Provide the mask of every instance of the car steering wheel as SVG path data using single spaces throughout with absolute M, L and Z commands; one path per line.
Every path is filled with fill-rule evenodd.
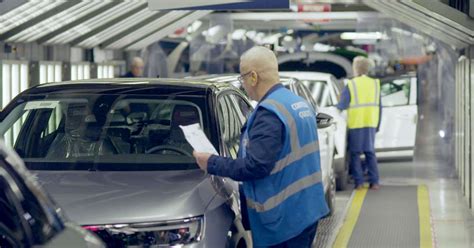
M 192 154 L 185 150 L 184 149 L 173 146 L 165 145 L 161 145 L 153 147 L 152 148 L 144 152 L 147 154 L 155 153 L 158 151 L 166 150 L 176 152 L 187 156 L 192 157 Z

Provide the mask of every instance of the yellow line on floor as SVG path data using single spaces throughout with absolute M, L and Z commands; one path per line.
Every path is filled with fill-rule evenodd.
M 339 232 L 334 243 L 333 248 L 340 248 L 347 247 L 349 241 L 353 231 L 358 219 L 360 212 L 362 206 L 368 189 L 365 187 L 359 190 L 355 190 L 355 194 L 352 201 L 350 208 L 346 216 L 344 223 Z
M 428 190 L 426 185 L 419 185 L 417 193 L 418 199 L 419 226 L 420 228 L 420 248 L 433 248 L 432 239 L 431 225 L 430 216 L 430 200 Z

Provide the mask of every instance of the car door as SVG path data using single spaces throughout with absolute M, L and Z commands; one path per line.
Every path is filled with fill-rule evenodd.
M 418 115 L 417 104 L 417 78 L 414 76 L 405 76 L 381 81 L 381 90 L 382 112 L 380 129 L 376 136 L 375 147 L 377 152 L 380 157 L 403 157 L 407 156 L 412 157 L 415 144 L 416 132 Z
M 333 159 L 334 144 L 333 129 L 333 125 L 325 128 L 318 128 L 318 134 L 320 150 L 321 168 L 323 176 L 323 182 L 325 186 L 328 185 L 326 181 L 328 173 L 331 167 Z M 296 83 L 295 86 L 299 95 L 302 97 L 312 106 L 317 114 L 318 106 L 315 100 L 312 96 L 308 89 L 303 85 L 299 83 Z
M 31 245 L 32 234 L 30 230 L 29 230 L 23 217 L 24 215 L 19 197 L 20 197 L 17 188 L 12 188 L 12 186 L 17 186 L 9 173 L 0 165 L 0 239 L 0 247 L 22 247 Z

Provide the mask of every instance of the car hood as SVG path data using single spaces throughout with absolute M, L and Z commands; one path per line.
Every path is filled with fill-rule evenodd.
M 216 193 L 207 177 L 201 170 L 185 171 L 108 172 L 88 171 L 34 171 L 40 182 L 53 198 L 60 205 L 71 220 L 81 225 L 130 223 L 134 223 L 178 219 L 201 215 L 203 214 L 207 206 Z

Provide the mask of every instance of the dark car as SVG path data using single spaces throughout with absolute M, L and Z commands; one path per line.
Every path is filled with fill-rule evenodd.
M 3 110 L 1 117 L 0 132 L 21 157 L 56 201 L 63 206 L 67 215 L 85 228 L 96 233 L 111 247 L 146 246 L 227 247 L 236 246 L 238 242 L 251 246 L 249 235 L 242 227 L 238 202 L 237 184 L 231 180 L 208 175 L 199 169 L 192 155 L 193 148 L 186 141 L 180 126 L 198 123 L 220 155 L 236 157 L 239 144 L 240 130 L 252 108 L 243 94 L 237 89 L 227 84 L 217 84 L 193 80 L 147 79 L 133 78 L 66 82 L 36 86 L 20 94 Z
M 0 141 L 0 247 L 4 248 L 13 247 L 29 247 L 33 246 L 50 247 L 104 247 L 104 244 L 94 235 L 67 221 L 62 212 L 42 189 L 38 184 L 34 177 L 29 173 L 21 160 L 13 150 Z

